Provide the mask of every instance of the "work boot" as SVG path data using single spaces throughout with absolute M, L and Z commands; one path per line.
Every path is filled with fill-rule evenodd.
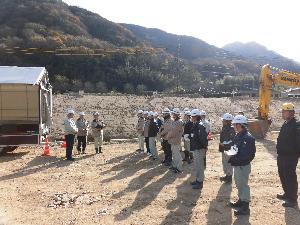
M 294 201 L 286 199 L 284 203 L 282 205 L 283 207 L 287 207 L 294 208 L 298 206 L 298 202 L 294 200 Z
M 196 180 L 191 182 L 190 181 L 190 185 L 197 185 L 195 184 L 200 183 Z
M 222 177 L 220 177 L 220 181 L 224 182 L 225 183 L 232 183 L 232 176 L 228 175 Z
M 235 217 L 236 216 L 243 215 L 250 215 L 250 213 L 249 202 L 242 202 L 241 205 L 241 207 L 234 212 Z
M 224 176 L 223 176 L 219 178 L 221 182 L 225 182 L 227 178 L 227 175 L 226 175 Z
M 183 172 L 181 171 L 176 168 L 172 171 L 177 174 L 179 174 Z
M 164 165 L 168 167 L 169 166 L 172 164 L 170 162 L 166 162 Z
M 102 153 L 102 147 L 99 147 L 99 153 Z
M 285 193 L 283 194 L 277 194 L 276 198 L 277 196 L 277 199 L 282 200 L 287 200 L 287 197 Z
M 230 202 L 228 205 L 229 207 L 234 208 L 240 208 L 241 207 L 243 202 L 239 199 L 238 201 L 234 202 Z
M 95 148 L 96 154 L 100 153 L 99 152 L 99 148 Z
M 194 185 L 193 185 L 192 189 L 200 189 L 200 191 L 203 187 L 203 182 L 200 182 L 196 181 L 198 182 Z

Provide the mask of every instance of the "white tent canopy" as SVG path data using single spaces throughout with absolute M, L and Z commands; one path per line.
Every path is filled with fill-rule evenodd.
M 14 84 L 18 83 L 19 84 L 30 84 L 34 85 L 39 83 L 43 76 L 45 75 L 46 71 L 45 67 L 26 67 L 6 66 L 0 66 L 0 83 Z

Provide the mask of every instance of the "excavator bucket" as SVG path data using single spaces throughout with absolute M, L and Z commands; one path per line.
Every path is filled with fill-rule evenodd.
M 271 120 L 253 119 L 249 119 L 248 122 L 248 129 L 250 133 L 251 133 L 253 137 L 257 139 L 261 139 L 265 138 L 266 135 L 269 130 L 271 124 Z

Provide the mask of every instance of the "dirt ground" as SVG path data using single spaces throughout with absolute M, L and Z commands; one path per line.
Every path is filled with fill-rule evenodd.
M 100 224 L 105 225 L 115 224 L 134 225 L 157 225 L 217 224 L 254 225 L 278 225 L 282 224 L 293 225 L 300 225 L 300 213 L 298 209 L 286 209 L 281 206 L 281 202 L 274 197 L 281 189 L 277 173 L 275 143 L 276 133 L 272 133 L 264 141 L 257 141 L 257 154 L 253 163 L 250 184 L 252 196 L 250 217 L 235 218 L 231 209 L 226 206 L 228 200 L 237 198 L 235 185 L 220 184 L 219 177 L 222 173 L 221 160 L 220 154 L 217 150 L 217 139 L 210 142 L 207 160 L 206 178 L 202 192 L 192 190 L 189 183 L 193 178 L 193 165 L 184 165 L 184 172 L 180 175 L 176 175 L 157 161 L 151 161 L 144 153 L 136 153 L 137 144 L 133 143 L 125 144 L 109 144 L 104 146 L 104 153 L 99 155 L 93 155 L 93 145 L 88 145 L 88 155 L 76 155 L 76 161 L 72 163 L 63 160 L 64 150 L 59 147 L 52 147 L 52 157 L 41 157 L 42 149 L 34 148 L 21 148 L 0 158 L 0 224 L 11 225 L 76 225 Z
M 230 98 L 226 97 L 222 98 L 201 98 L 179 97 L 153 96 L 145 96 L 123 95 L 119 96 L 107 95 L 98 95 L 86 94 L 82 96 L 68 94 L 60 95 L 62 94 L 54 95 L 53 117 L 54 123 L 52 136 L 56 138 L 63 137 L 63 122 L 68 108 L 73 108 L 76 112 L 85 111 L 86 117 L 90 122 L 92 119 L 92 111 L 99 111 L 100 117 L 107 125 L 104 138 L 108 139 L 113 138 L 131 138 L 136 135 L 135 127 L 137 120 L 136 114 L 139 109 L 161 112 L 163 108 L 168 107 L 171 109 L 178 106 L 182 111 L 185 107 L 194 108 L 198 108 L 204 110 L 208 113 L 208 117 L 211 121 L 211 125 L 212 132 L 216 133 L 220 132 L 222 125 L 220 117 L 226 112 L 235 114 L 239 111 L 243 111 L 248 118 L 255 118 L 257 115 L 258 99 L 245 96 L 241 97 Z M 270 106 L 270 116 L 273 121 L 271 126 L 271 130 L 279 130 L 282 124 L 281 114 L 280 112 L 282 103 L 288 101 L 292 101 L 298 110 L 300 107 L 300 99 L 277 99 L 272 99 Z M 76 114 L 75 119 L 79 116 Z

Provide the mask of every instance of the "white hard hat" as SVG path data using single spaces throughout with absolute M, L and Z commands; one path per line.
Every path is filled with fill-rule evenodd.
M 225 113 L 222 118 L 223 120 L 232 121 L 233 120 L 233 116 L 229 113 Z
M 159 115 L 157 114 L 159 113 L 155 112 L 154 111 L 153 116 L 157 117 Z
M 199 109 L 193 109 L 191 112 L 191 116 L 200 116 L 201 113 Z
M 100 114 L 98 112 L 94 112 L 93 115 L 95 116 Z
M 208 114 L 203 110 L 201 110 L 200 113 L 201 116 L 206 116 Z
M 143 110 L 139 110 L 138 113 L 139 114 L 143 114 Z
M 67 112 L 67 114 L 75 114 L 75 111 L 73 109 L 69 109 Z
M 80 112 L 79 114 L 80 116 L 84 116 L 85 114 L 85 112 Z
M 151 110 L 148 114 L 148 116 L 151 116 L 149 117 L 154 116 L 154 114 Z
M 190 111 L 189 108 L 184 108 L 184 111 Z
M 180 109 L 179 108 L 175 108 L 172 110 L 172 114 L 179 115 L 180 115 Z
M 170 109 L 168 108 L 164 108 L 162 112 L 164 114 L 170 114 Z
M 235 124 L 247 124 L 248 122 L 246 117 L 242 115 L 238 115 L 234 117 L 232 123 Z
M 184 115 L 191 116 L 191 112 L 189 111 L 184 111 Z

